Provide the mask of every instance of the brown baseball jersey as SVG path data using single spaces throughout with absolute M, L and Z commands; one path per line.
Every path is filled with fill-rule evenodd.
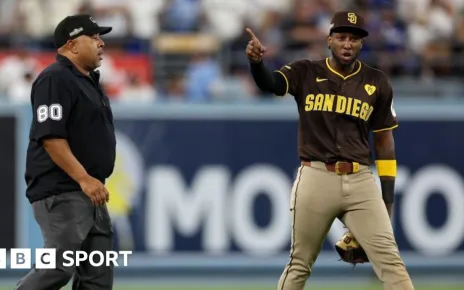
M 393 92 L 387 77 L 382 71 L 370 67 L 364 63 L 357 61 L 353 73 L 345 77 L 330 67 L 329 58 L 317 61 L 305 60 L 299 60 L 284 66 L 278 70 L 285 78 L 287 85 L 287 92 L 295 97 L 299 113 L 298 152 L 301 159 L 307 161 L 320 161 L 328 163 L 339 161 L 357 162 L 369 166 L 372 162 L 371 152 L 369 144 L 369 131 L 377 132 L 396 128 L 398 124 L 393 106 Z

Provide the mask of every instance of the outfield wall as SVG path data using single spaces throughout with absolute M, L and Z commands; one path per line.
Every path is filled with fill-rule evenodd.
M 203 105 L 177 105 L 158 104 L 151 106 L 113 106 L 118 137 L 118 157 L 116 169 L 107 184 L 112 197 L 109 205 L 113 216 L 118 248 L 134 251 L 130 267 L 119 269 L 121 275 L 227 275 L 234 273 L 240 276 L 279 275 L 288 257 L 290 234 L 289 196 L 298 163 L 296 152 L 296 109 L 292 102 L 270 103 Z M 397 100 L 395 104 L 400 126 L 395 132 L 398 164 L 397 197 L 394 224 L 398 243 L 408 266 L 413 272 L 462 275 L 464 271 L 464 144 L 464 103 L 447 103 Z M 3 230 L 12 234 L 0 237 L 1 247 L 42 247 L 42 239 L 24 195 L 24 167 L 28 133 L 31 116 L 29 106 L 0 106 L 0 127 L 5 139 L 14 141 L 2 142 L 2 159 L 14 156 L 15 161 L 4 162 L 16 170 L 8 176 L 6 166 L 0 167 L 3 189 L 0 210 L 13 222 L 3 225 Z M 337 274 L 348 266 L 337 261 L 333 246 L 345 231 L 337 220 L 333 226 L 314 270 L 322 275 Z M 360 266 L 356 274 L 372 274 L 369 266 Z

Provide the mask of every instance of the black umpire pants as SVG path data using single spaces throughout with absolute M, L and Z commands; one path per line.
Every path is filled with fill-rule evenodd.
M 79 267 L 64 267 L 63 262 L 68 263 L 69 261 L 63 259 L 63 252 L 85 250 L 88 254 L 92 251 L 108 251 L 113 250 L 113 231 L 108 211 L 106 206 L 94 206 L 89 198 L 81 190 L 62 194 L 37 201 L 32 204 L 34 215 L 41 229 L 45 243 L 44 248 L 56 248 L 56 269 L 32 269 L 17 285 L 16 290 L 58 290 L 67 285 L 73 276 L 72 290 L 111 290 L 113 283 L 113 266 L 106 266 L 105 262 L 101 267 L 92 267 L 89 262 L 80 263 Z

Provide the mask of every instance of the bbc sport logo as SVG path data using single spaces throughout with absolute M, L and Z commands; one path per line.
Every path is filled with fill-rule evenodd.
M 108 266 L 112 265 L 115 267 L 128 266 L 128 256 L 132 254 L 132 251 L 108 251 L 104 252 L 98 251 L 93 251 L 89 253 L 82 251 L 65 251 L 62 256 L 63 266 L 66 267 L 80 266 L 82 263 L 87 262 L 93 267 Z M 12 248 L 9 252 L 10 269 L 31 269 L 33 260 L 32 259 L 32 250 L 29 248 Z M 35 269 L 56 269 L 57 257 L 56 249 L 52 248 L 37 248 L 35 251 Z M 7 250 L 4 248 L 0 250 L 0 269 L 7 269 Z M 122 263 L 118 262 L 122 256 Z

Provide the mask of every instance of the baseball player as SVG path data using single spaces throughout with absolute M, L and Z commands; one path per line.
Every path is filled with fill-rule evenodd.
M 393 93 L 387 77 L 383 72 L 372 68 L 358 60 L 364 38 L 368 36 L 363 17 L 355 13 L 342 11 L 333 16 L 327 41 L 332 56 L 319 60 L 297 60 L 273 72 L 264 65 L 262 59 L 266 49 L 250 29 L 246 29 L 251 38 L 246 48 L 246 54 L 250 62 L 251 73 L 258 87 L 263 90 L 279 96 L 292 95 L 296 102 L 299 114 L 298 151 L 301 162 L 291 195 L 290 204 L 292 227 L 290 259 L 279 280 L 279 290 L 303 290 L 333 221 L 337 218 L 341 220 L 349 231 L 335 246 L 342 259 L 348 263 L 370 262 L 378 278 L 387 290 L 408 290 L 415 289 L 402 260 L 394 237 L 391 220 L 396 170 L 394 139 L 392 132 L 398 125 L 393 105 Z M 381 182 L 381 194 L 376 185 L 373 174 L 369 167 L 372 161 L 368 134 L 374 132 L 375 163 Z

